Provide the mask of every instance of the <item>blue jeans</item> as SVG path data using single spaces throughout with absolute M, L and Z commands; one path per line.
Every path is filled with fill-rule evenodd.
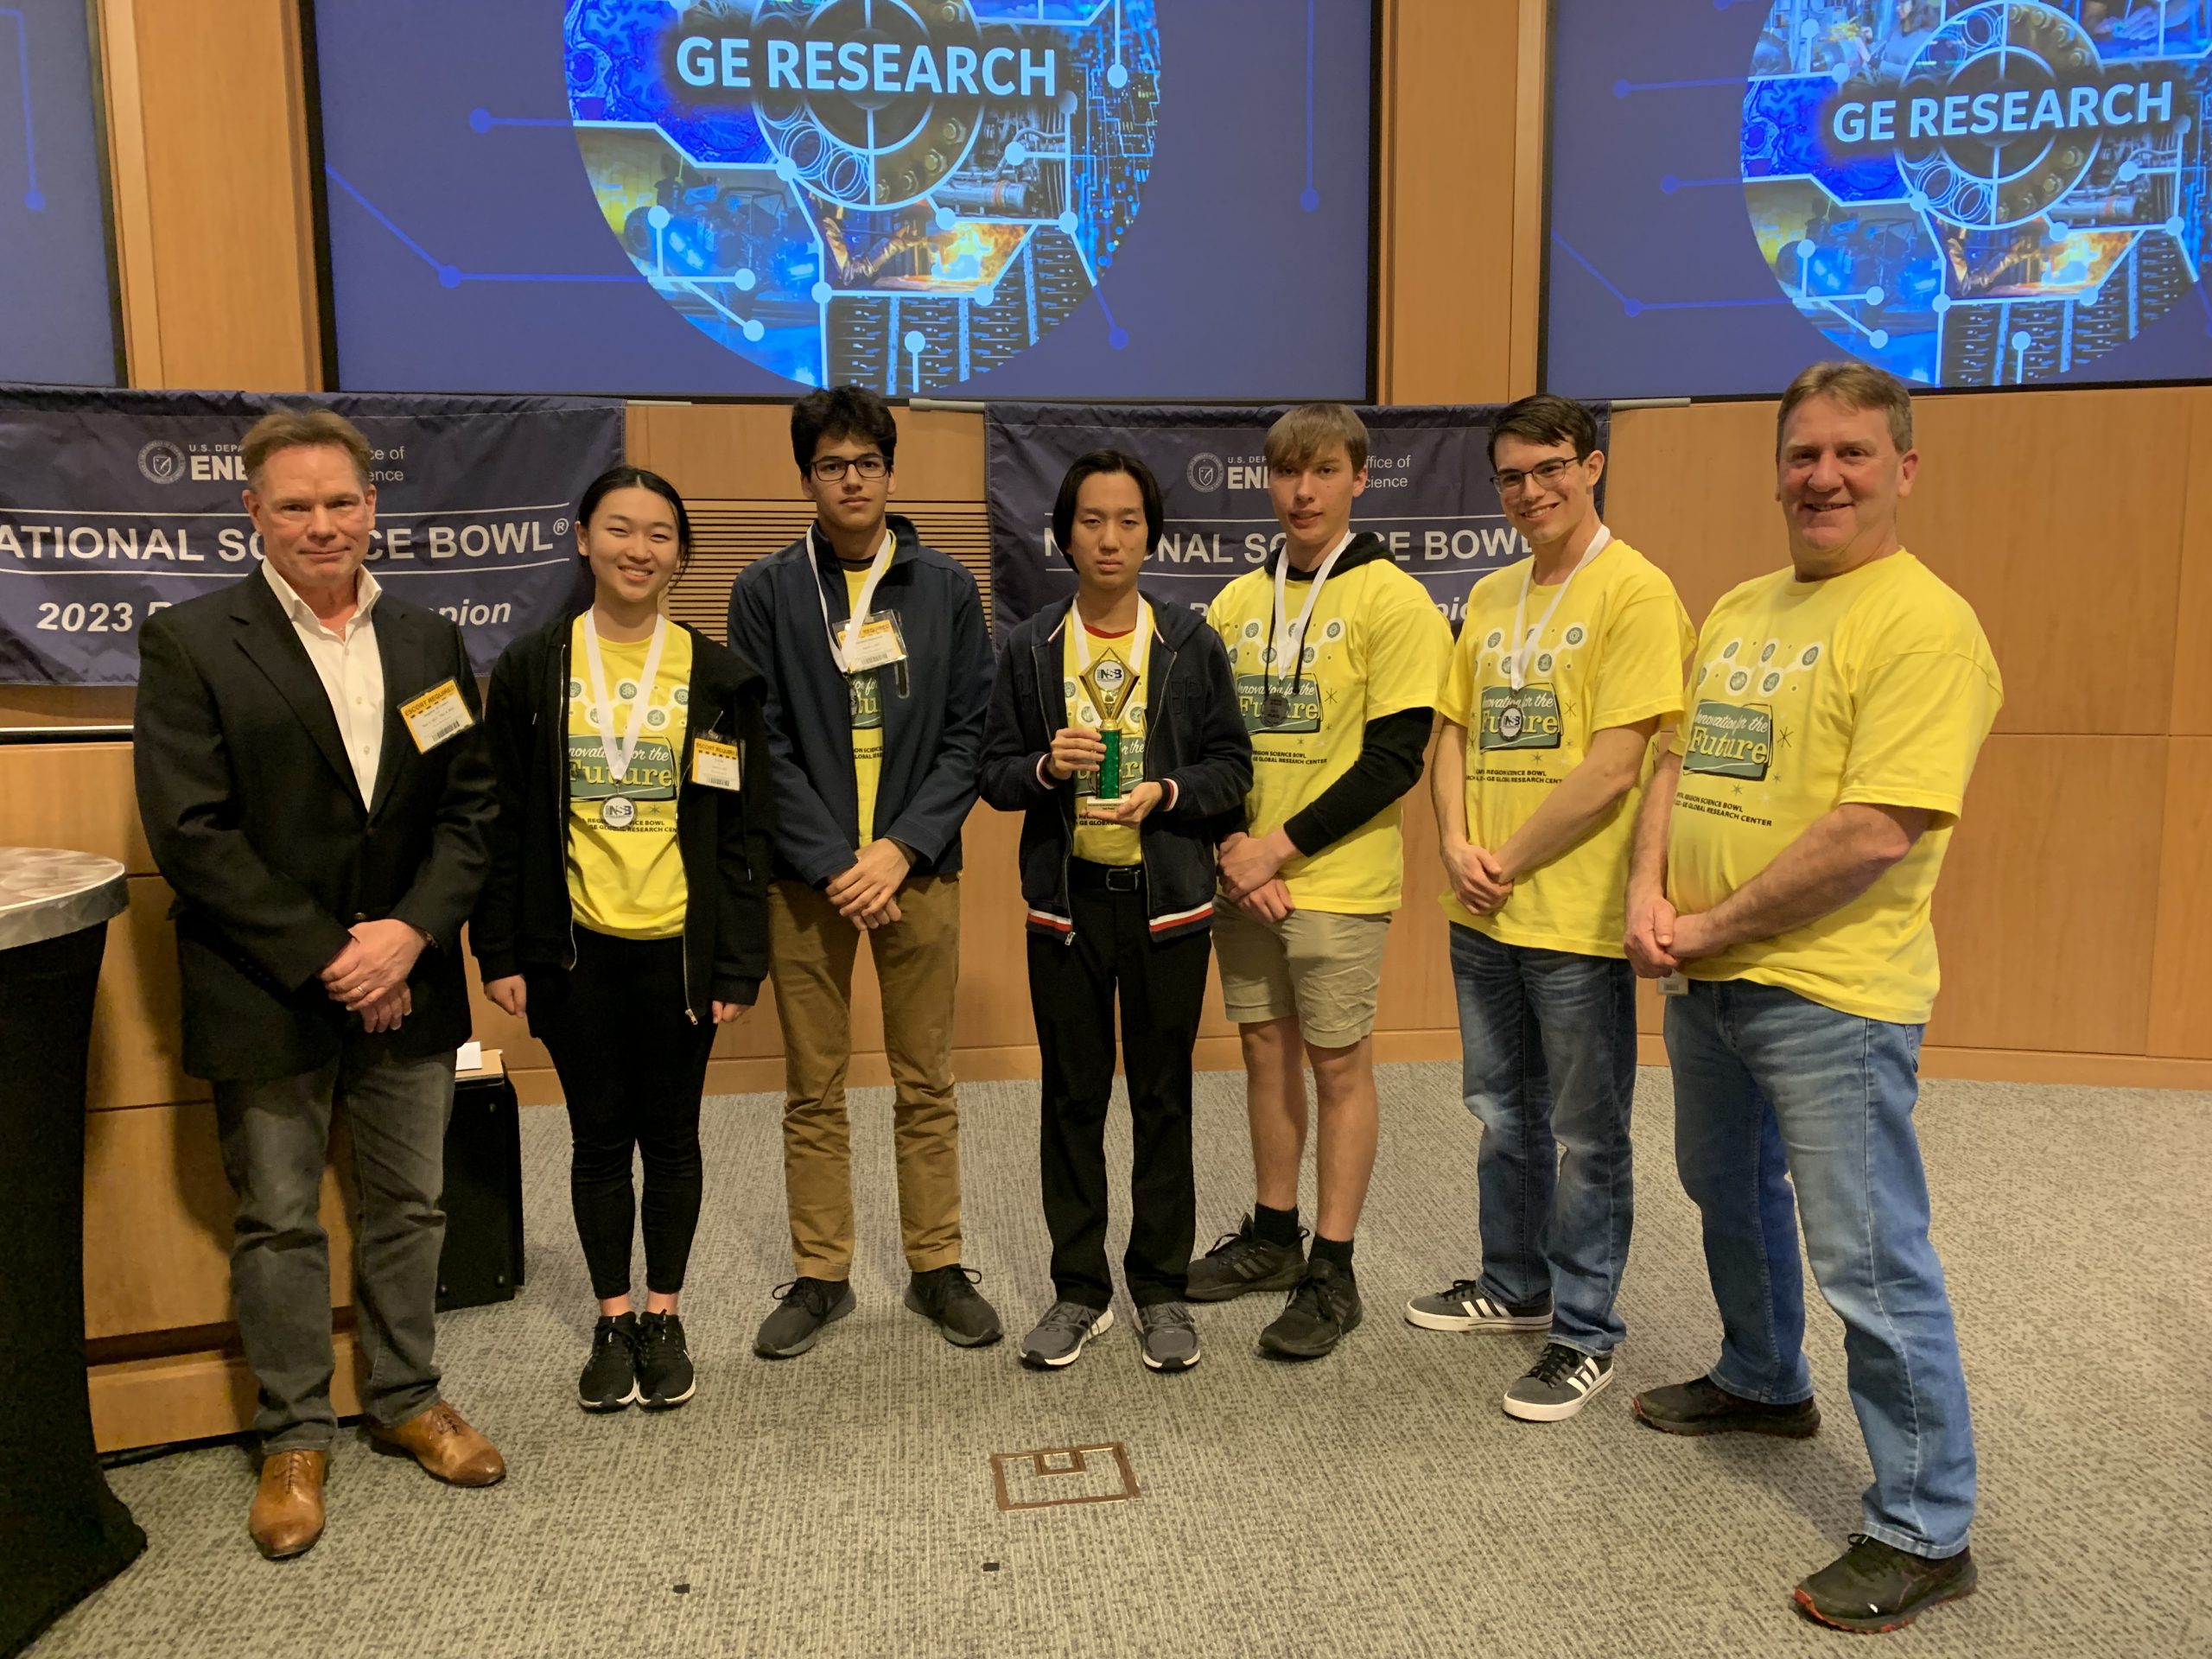
M 1503 944 L 1471 927 L 1450 926 L 1450 950 L 1462 1033 L 1464 1103 L 1484 1127 L 1477 1165 L 1484 1295 L 1515 1305 L 1552 1301 L 1551 1339 L 1589 1356 L 1608 1355 L 1626 1334 L 1615 1305 L 1630 1247 L 1633 1211 L 1630 1114 L 1636 1071 L 1634 977 L 1626 961 Z
M 1847 1015 L 1779 988 L 1738 981 L 1692 983 L 1687 995 L 1668 999 L 1665 1031 L 1675 1087 L 1677 1166 L 1685 1191 L 1701 1211 L 1706 1262 L 1723 1323 L 1722 1355 L 1708 1376 L 1732 1395 L 1783 1404 L 1809 1398 L 1813 1386 L 1802 1348 L 1804 1300 L 1796 1232 L 1799 1213 L 1816 1283 L 1844 1325 L 1849 1389 L 1876 1478 L 1864 1496 L 1864 1533 L 1910 1554 L 1940 1559 L 1963 1550 L 1975 1506 L 1976 1467 L 1967 1390 L 1942 1268 L 1929 1238 L 1930 1204 L 1912 1119 L 1922 1028 Z

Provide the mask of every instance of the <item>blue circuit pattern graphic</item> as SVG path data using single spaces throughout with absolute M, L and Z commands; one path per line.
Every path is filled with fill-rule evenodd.
M 2212 0 L 1774 0 L 1755 49 L 1742 104 L 1741 168 L 1744 194 L 1760 252 L 1790 304 L 1837 346 L 1922 385 L 2010 386 L 2062 377 L 2123 347 L 2190 298 L 2212 248 L 2212 157 L 2202 118 L 2212 103 Z
M 1162 67 L 1154 0 L 566 0 L 564 24 L 569 99 L 575 141 L 603 218 L 640 276 L 700 333 L 753 363 L 802 386 L 859 383 L 894 397 L 957 385 L 1023 354 L 1090 300 L 1139 210 L 1155 151 Z M 1127 340 L 1107 312 L 1113 346 Z

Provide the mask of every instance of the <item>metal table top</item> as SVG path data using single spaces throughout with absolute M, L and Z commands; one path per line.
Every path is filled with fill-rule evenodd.
M 0 950 L 11 949 L 61 937 L 106 921 L 128 908 L 128 893 L 124 864 L 111 858 L 73 850 L 54 849 L 0 847 Z

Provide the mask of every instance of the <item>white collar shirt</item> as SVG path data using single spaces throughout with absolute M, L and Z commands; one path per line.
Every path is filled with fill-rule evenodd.
M 335 630 L 327 626 L 266 561 L 261 571 L 283 607 L 327 694 L 365 807 L 373 800 L 385 724 L 384 671 L 374 631 L 374 613 L 382 588 L 365 569 L 357 573 L 356 605 L 352 615 Z

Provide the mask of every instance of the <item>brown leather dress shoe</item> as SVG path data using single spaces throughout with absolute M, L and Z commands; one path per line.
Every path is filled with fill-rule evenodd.
M 264 1556 L 273 1560 L 299 1556 L 312 1548 L 321 1535 L 325 1526 L 324 1486 L 328 1454 L 319 1450 L 296 1450 L 272 1452 L 264 1459 L 249 1516 L 250 1534 Z
M 416 1415 L 396 1426 L 368 1425 L 372 1441 L 384 1448 L 410 1455 L 431 1475 L 448 1483 L 466 1487 L 486 1487 L 498 1483 L 506 1473 L 504 1459 L 486 1437 L 472 1427 L 451 1405 L 442 1399 Z

